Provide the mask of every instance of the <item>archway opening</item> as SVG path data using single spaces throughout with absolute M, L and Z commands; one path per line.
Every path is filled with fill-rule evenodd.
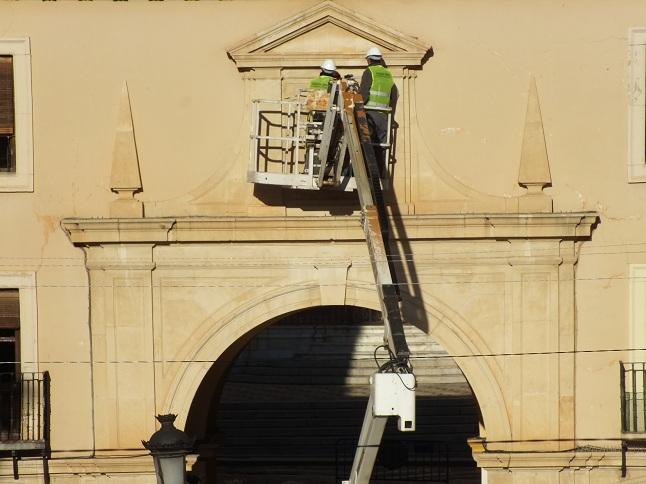
M 200 457 L 192 472 L 194 482 L 224 484 L 335 484 L 348 476 L 369 394 L 368 377 L 376 371 L 375 349 L 382 344 L 383 330 L 379 311 L 352 306 L 323 306 L 297 311 L 268 322 L 256 331 L 241 338 L 211 368 L 197 392 L 187 419 L 187 431 L 198 436 Z M 394 419 L 390 419 L 373 477 L 374 482 L 421 482 L 480 483 L 480 475 L 465 440 L 478 435 L 481 419 L 476 397 L 455 362 L 440 345 L 415 326 L 405 325 L 417 381 L 417 430 L 412 433 L 397 432 Z M 377 351 L 376 357 L 383 362 L 386 355 Z

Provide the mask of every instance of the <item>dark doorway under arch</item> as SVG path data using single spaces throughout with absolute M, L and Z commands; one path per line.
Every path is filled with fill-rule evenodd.
M 224 363 L 210 372 L 195 398 L 187 424 L 187 431 L 198 434 L 200 441 L 200 458 L 193 471 L 195 482 L 217 484 L 334 484 L 346 476 L 365 411 L 369 392 L 368 378 L 377 368 L 374 358 L 374 349 L 382 343 L 383 329 L 379 312 L 353 306 L 323 306 L 296 312 L 269 323 L 253 335 L 249 335 L 227 354 Z M 446 482 L 463 484 L 480 482 L 480 473 L 471 457 L 466 439 L 477 435 L 480 417 L 477 402 L 468 384 L 452 358 L 423 332 L 414 326 L 405 326 L 418 382 L 417 397 L 417 430 L 413 433 L 398 433 L 393 418 L 387 427 L 375 474 L 380 473 L 378 483 Z M 426 459 L 427 464 L 420 464 L 418 459 Z

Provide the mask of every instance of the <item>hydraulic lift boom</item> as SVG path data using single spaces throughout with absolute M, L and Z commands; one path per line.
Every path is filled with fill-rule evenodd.
M 343 103 L 341 116 L 362 212 L 362 224 L 369 251 L 372 267 L 381 307 L 384 326 L 384 341 L 392 360 L 370 379 L 370 397 L 349 479 L 343 484 L 368 484 L 388 417 L 393 416 L 399 417 L 398 427 L 400 431 L 413 431 L 415 427 L 415 378 L 409 363 L 410 352 L 406 341 L 401 314 L 400 299 L 390 248 L 388 219 L 382 192 L 378 164 L 372 142 L 362 97 L 355 86 L 340 82 Z
M 361 208 L 361 222 L 367 243 L 384 325 L 384 346 L 389 356 L 389 361 L 379 367 L 378 371 L 370 378 L 370 397 L 349 478 L 344 484 L 368 484 L 373 469 L 388 417 L 397 416 L 399 431 L 415 431 L 415 380 L 409 360 L 410 354 L 403 327 L 400 298 L 389 240 L 390 236 L 388 218 L 383 197 L 379 168 L 371 136 L 363 100 L 356 81 L 350 79 L 331 83 L 324 118 L 310 125 L 307 142 L 312 154 L 304 174 L 299 174 L 298 183 L 292 183 L 294 188 L 310 188 L 319 189 L 325 186 L 341 187 L 344 162 L 348 153 Z M 256 183 L 272 179 L 272 174 L 250 173 L 250 179 Z M 312 177 L 312 184 L 302 180 L 306 174 Z M 287 178 L 274 176 L 274 180 L 287 180 Z M 299 130 L 297 126 L 296 136 L 288 139 L 297 139 Z M 264 138 L 256 134 L 255 139 Z

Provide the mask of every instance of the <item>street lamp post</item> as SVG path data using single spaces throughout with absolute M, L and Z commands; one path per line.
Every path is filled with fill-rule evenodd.
M 172 414 L 160 415 L 156 417 L 162 427 L 154 433 L 148 442 L 142 440 L 143 445 L 151 454 L 154 460 L 155 470 L 158 484 L 185 484 L 186 480 L 186 455 L 193 449 L 194 441 L 186 433 L 178 429 L 174 425 L 176 415 Z

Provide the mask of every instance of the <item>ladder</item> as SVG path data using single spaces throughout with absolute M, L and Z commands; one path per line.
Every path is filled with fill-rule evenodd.
M 370 133 L 365 106 L 356 80 L 348 79 L 331 82 L 325 112 L 313 110 L 314 116 L 308 113 L 309 121 L 300 125 L 300 116 L 306 112 L 299 103 L 289 107 L 289 113 L 298 112 L 295 123 L 290 113 L 287 131 L 280 141 L 303 141 L 306 156 L 303 173 L 296 173 L 299 183 L 290 183 L 297 178 L 281 178 L 251 169 L 248 179 L 256 183 L 277 184 L 294 188 L 321 189 L 328 187 L 357 190 L 361 209 L 361 222 L 368 248 L 384 325 L 384 346 L 390 357 L 370 379 L 370 396 L 349 478 L 343 484 L 368 484 L 372 472 L 388 417 L 398 417 L 398 430 L 407 432 L 415 430 L 415 378 L 409 361 L 410 353 L 404 332 L 400 298 L 389 240 L 390 232 L 387 213 L 383 195 L 378 163 Z M 258 167 L 259 153 L 258 136 L 266 136 L 258 133 L 260 111 L 255 107 L 258 117 L 252 128 L 252 150 L 256 153 L 254 166 Z M 289 103 L 292 101 L 275 101 L 279 103 Z M 297 142 L 296 151 L 301 147 Z

